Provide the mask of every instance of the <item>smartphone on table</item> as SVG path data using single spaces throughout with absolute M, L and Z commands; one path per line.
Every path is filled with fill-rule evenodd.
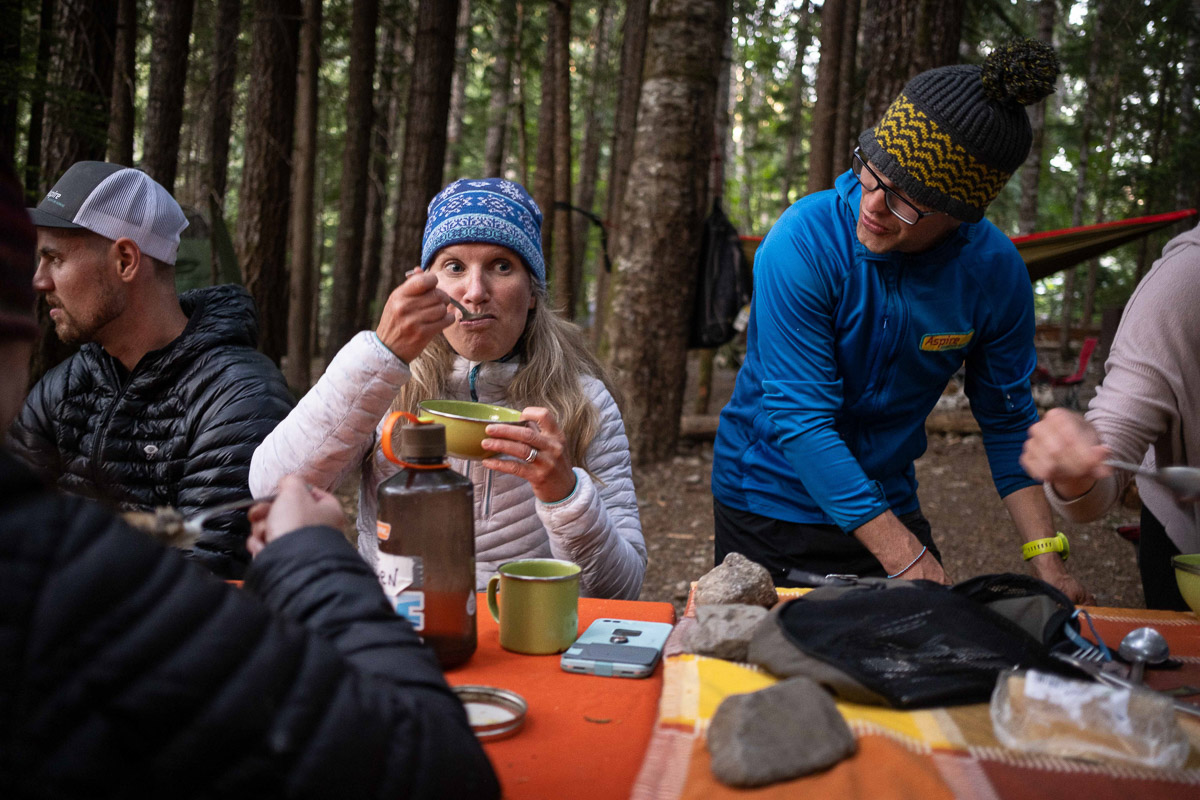
M 564 671 L 604 676 L 641 678 L 651 675 L 662 653 L 663 648 L 673 626 L 666 623 L 613 619 L 596 619 L 585 631 L 561 656 L 560 665 Z

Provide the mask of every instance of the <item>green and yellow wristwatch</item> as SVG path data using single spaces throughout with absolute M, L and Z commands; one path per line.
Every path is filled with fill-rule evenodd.
M 1044 538 L 1031 541 L 1022 545 L 1022 554 L 1025 560 L 1029 560 L 1039 555 L 1047 553 L 1058 552 L 1064 562 L 1069 556 L 1069 545 L 1068 540 L 1064 533 L 1058 531 L 1053 538 Z

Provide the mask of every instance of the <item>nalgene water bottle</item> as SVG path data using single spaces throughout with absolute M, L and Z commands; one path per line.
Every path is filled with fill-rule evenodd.
M 379 541 L 377 571 L 381 583 L 396 612 L 406 617 L 435 653 L 443 669 L 464 663 L 476 649 L 476 606 L 474 548 L 473 483 L 448 467 L 444 425 L 421 423 L 400 427 L 399 457 L 394 457 L 391 445 L 392 424 L 384 425 L 384 454 L 403 468 L 380 485 L 378 492 L 377 536 Z

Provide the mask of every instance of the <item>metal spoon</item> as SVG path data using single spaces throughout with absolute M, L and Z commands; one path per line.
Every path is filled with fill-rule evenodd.
M 277 496 L 273 493 L 257 498 L 246 498 L 207 508 L 190 517 L 183 521 L 183 527 L 186 533 L 195 536 L 199 535 L 208 519 L 222 513 L 248 508 L 259 503 L 272 502 Z
M 1200 467 L 1173 466 L 1163 467 L 1157 470 L 1151 470 L 1132 463 L 1110 459 L 1103 462 L 1110 466 L 1146 477 L 1162 485 L 1170 491 L 1179 502 L 1200 502 Z
M 448 302 L 455 307 L 461 312 L 461 316 L 460 321 L 469 321 L 483 318 L 489 315 L 472 312 L 467 309 L 459 302 L 451 297 L 447 296 Z M 422 270 L 419 266 L 410 270 L 405 273 L 406 278 Z
M 483 318 L 489 315 L 472 312 L 466 309 L 463 305 L 453 298 L 448 297 L 449 303 L 458 309 L 461 313 L 460 321 L 469 321 Z
M 1132 631 L 1122 639 L 1118 651 L 1121 657 L 1131 662 L 1130 681 L 1136 684 L 1142 683 L 1145 665 L 1162 663 L 1169 657 L 1169 645 L 1161 633 L 1152 627 L 1141 627 Z

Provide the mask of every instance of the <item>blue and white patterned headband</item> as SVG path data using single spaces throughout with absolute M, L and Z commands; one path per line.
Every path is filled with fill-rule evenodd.
M 539 285 L 545 286 L 545 266 L 541 243 L 542 212 L 522 185 L 498 178 L 460 179 L 448 185 L 430 202 L 422 243 L 421 266 L 427 270 L 439 250 L 455 244 L 484 242 L 503 246 L 519 255 Z

